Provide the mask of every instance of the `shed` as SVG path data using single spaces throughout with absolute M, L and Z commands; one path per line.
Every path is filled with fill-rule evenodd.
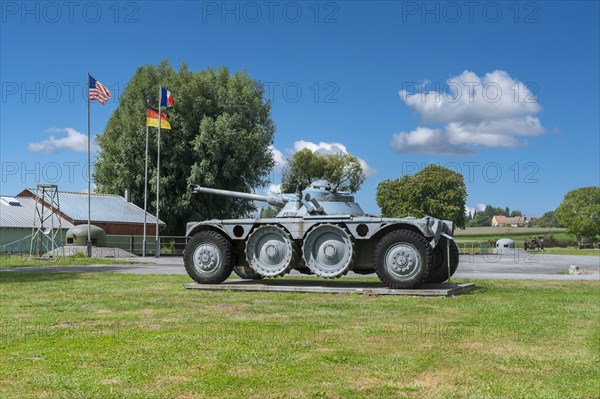
M 22 197 L 0 196 L 0 252 L 24 253 L 29 252 L 34 219 L 34 212 L 36 207 L 36 203 L 35 199 L 28 197 Z M 61 216 L 61 229 L 60 238 L 64 243 L 65 234 L 68 229 L 74 226 L 70 221 Z
M 119 195 L 92 193 L 90 197 L 91 205 L 91 223 L 103 229 L 108 235 L 143 235 L 144 210 Z M 84 192 L 59 191 L 60 207 L 61 215 L 73 225 L 88 224 L 88 195 Z M 146 217 L 147 229 L 147 235 L 155 235 L 156 217 L 148 213 Z M 36 198 L 35 189 L 25 189 L 18 196 Z M 159 220 L 159 227 L 164 227 L 165 223 Z

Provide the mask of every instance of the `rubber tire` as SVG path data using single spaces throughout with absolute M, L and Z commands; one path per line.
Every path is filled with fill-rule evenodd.
M 199 284 L 218 284 L 226 280 L 231 274 L 233 270 L 233 252 L 231 243 L 221 234 L 217 232 L 209 230 L 205 230 L 196 234 L 190 239 L 186 245 L 183 256 L 185 269 L 190 277 Z M 215 270 L 209 274 L 202 274 L 197 272 L 194 266 L 193 258 L 195 249 L 202 243 L 210 243 L 216 246 L 219 251 L 222 260 Z
M 442 237 L 433 251 L 433 270 L 425 281 L 428 283 L 435 283 L 433 284 L 441 283 L 448 280 L 447 249 L 447 242 L 450 241 L 450 278 L 455 273 L 458 267 L 459 259 L 459 251 L 455 242 L 444 237 Z
M 388 287 L 394 289 L 413 288 L 425 282 L 430 272 L 433 265 L 433 251 L 428 241 L 421 235 L 409 230 L 397 230 L 389 233 L 382 238 L 378 243 L 374 251 L 374 259 L 375 271 L 380 280 L 385 283 Z M 411 244 L 420 254 L 422 262 L 422 266 L 412 278 L 404 280 L 397 280 L 393 275 L 389 273 L 385 265 L 385 259 L 387 250 L 392 246 L 399 243 L 404 243 Z
M 255 280 L 259 280 L 263 278 L 263 276 L 257 273 L 249 267 L 243 266 L 234 266 L 233 271 L 234 273 L 242 279 Z

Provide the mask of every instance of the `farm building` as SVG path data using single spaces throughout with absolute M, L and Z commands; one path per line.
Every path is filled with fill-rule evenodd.
M 128 201 L 124 197 L 117 195 L 91 193 L 91 223 L 103 229 L 109 237 L 109 246 L 112 242 L 116 246 L 128 245 L 135 240 L 140 242 L 143 235 L 144 211 L 136 205 Z M 15 197 L 3 197 L 0 206 L 0 252 L 29 252 L 29 242 L 27 238 L 31 236 L 34 220 L 34 214 L 37 198 L 35 189 L 25 189 Z M 78 225 L 87 224 L 88 218 L 88 193 L 59 191 L 60 213 L 62 232 L 61 237 L 64 243 L 64 235 L 69 228 Z M 156 217 L 147 213 L 147 234 L 150 238 L 155 235 Z M 159 220 L 159 226 L 164 227 L 165 223 Z M 50 208 L 50 204 L 45 203 L 46 208 Z
M 524 227 L 528 226 L 531 221 L 531 217 L 519 216 L 512 217 L 500 216 L 493 216 L 491 223 L 493 227 L 503 226 L 520 227 Z

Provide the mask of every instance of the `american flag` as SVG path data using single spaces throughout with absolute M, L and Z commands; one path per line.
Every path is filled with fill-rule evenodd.
M 111 94 L 106 87 L 96 80 L 90 75 L 89 75 L 89 97 L 88 97 L 90 101 L 97 101 L 103 105 L 111 98 Z

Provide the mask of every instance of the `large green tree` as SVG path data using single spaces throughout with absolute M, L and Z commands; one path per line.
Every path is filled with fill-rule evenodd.
M 459 227 L 465 228 L 465 204 L 467 194 L 463 176 L 451 170 L 437 165 L 428 165 L 416 174 L 405 176 L 399 179 L 382 181 L 377 187 L 376 200 L 378 205 L 381 209 L 383 217 L 400 217 L 409 216 L 422 217 L 428 215 L 442 219 L 451 220 Z
M 98 138 L 100 149 L 95 167 L 94 178 L 100 192 L 121 193 L 129 187 L 132 202 L 143 207 L 146 117 L 146 97 L 150 98 L 152 105 L 157 106 L 159 85 L 169 88 L 175 99 L 175 105 L 167 110 L 172 130 L 161 130 L 160 191 L 160 217 L 167 225 L 166 234 L 182 234 L 186 221 L 242 216 L 253 209 L 252 203 L 228 198 L 187 193 L 186 187 L 191 184 L 249 192 L 268 183 L 268 172 L 273 168 L 273 158 L 269 147 L 273 142 L 275 128 L 270 116 L 270 104 L 264 100 L 264 87 L 245 72 L 231 74 L 225 68 L 191 72 L 184 63 L 176 72 L 166 60 L 156 66 L 145 66 L 138 69 L 120 96 L 119 105 L 112 115 L 103 133 Z M 149 176 L 149 212 L 155 210 L 157 163 L 157 129 L 150 127 Z
M 341 191 L 357 192 L 366 178 L 359 160 L 355 157 L 349 154 L 338 153 L 334 154 L 318 154 L 306 148 L 291 156 L 283 172 L 282 184 L 281 188 L 282 192 L 295 192 L 298 184 L 305 188 L 313 181 L 319 179 L 327 179 L 335 187 Z
M 594 237 L 600 234 L 600 186 L 582 188 L 570 191 L 565 196 L 563 200 L 556 210 L 555 214 L 559 222 L 567 228 L 567 232 L 579 238 L 588 237 Z

